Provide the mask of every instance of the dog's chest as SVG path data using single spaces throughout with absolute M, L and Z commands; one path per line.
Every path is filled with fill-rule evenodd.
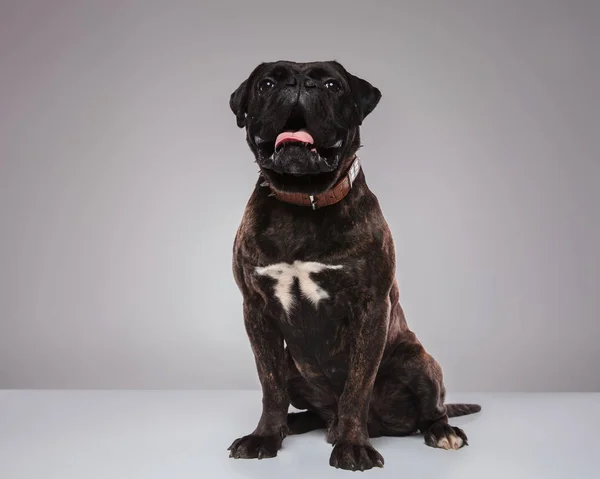
M 254 268 L 255 274 L 259 280 L 260 288 L 268 300 L 268 307 L 274 317 L 279 318 L 279 327 L 297 365 L 305 371 L 319 371 L 328 375 L 332 371 L 343 372 L 343 366 L 347 361 L 347 334 L 348 320 L 352 313 L 352 299 L 356 296 L 348 281 L 351 274 L 351 267 L 346 263 L 336 263 L 309 261 L 295 261 L 291 263 L 282 262 Z
M 313 261 L 295 261 L 291 263 L 283 262 L 256 267 L 254 272 L 257 276 L 271 279 L 263 283 L 264 294 L 280 306 L 288 317 L 304 304 L 317 310 L 325 302 L 330 302 L 338 296 L 343 288 L 344 278 L 344 264 L 330 264 Z

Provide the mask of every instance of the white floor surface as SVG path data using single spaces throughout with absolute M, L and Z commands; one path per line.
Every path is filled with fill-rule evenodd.
M 234 439 L 252 431 L 260 414 L 260 393 L 256 391 L 8 391 L 0 391 L 0 479 L 205 479 L 220 478 L 280 479 L 348 477 L 354 473 L 332 469 L 328 464 L 331 447 L 325 442 L 323 430 L 286 438 L 277 458 L 260 460 L 235 460 L 228 457 L 227 448 Z M 449 402 L 479 402 L 484 410 L 476 415 L 454 419 L 450 422 L 463 428 L 469 437 L 470 446 L 458 451 L 437 450 L 425 446 L 421 436 L 373 439 L 373 444 L 385 458 L 385 468 L 362 473 L 365 477 L 492 479 L 549 478 L 590 479 L 600 477 L 600 394 L 474 394 L 449 394 Z

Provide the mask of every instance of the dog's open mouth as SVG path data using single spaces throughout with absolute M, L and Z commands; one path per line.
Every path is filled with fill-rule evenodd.
M 279 131 L 266 131 L 264 137 L 257 132 L 251 137 L 257 149 L 257 162 L 261 168 L 263 176 L 273 187 L 283 191 L 317 193 L 327 190 L 335 181 L 338 175 L 337 169 L 341 160 L 344 142 L 333 130 L 311 131 L 302 115 L 292 114 Z
M 288 191 L 318 193 L 329 188 L 337 176 L 337 169 L 341 156 L 342 140 L 337 140 L 332 144 L 326 147 L 319 145 L 311 133 L 301 125 L 292 125 L 296 127 L 294 128 L 287 124 L 285 130 L 276 135 L 274 140 L 266 141 L 257 136 L 253 138 L 259 150 L 259 163 L 267 180 L 275 187 L 281 190 Z
M 311 134 L 304 129 L 296 131 L 285 131 L 279 134 L 276 138 L 274 148 L 276 152 L 280 151 L 283 146 L 293 144 L 309 149 L 313 152 L 318 152 L 314 144 L 314 139 Z
M 274 170 L 279 173 L 286 173 L 279 168 L 284 165 L 279 161 L 287 155 L 298 158 L 303 158 L 315 167 L 303 173 L 312 175 L 330 171 L 337 166 L 339 151 L 343 144 L 343 140 L 337 140 L 333 144 L 326 146 L 317 145 L 315 139 L 306 129 L 302 128 L 297 130 L 287 129 L 278 134 L 275 140 L 267 141 L 258 136 L 254 136 L 254 141 L 260 151 L 263 159 L 262 166 Z

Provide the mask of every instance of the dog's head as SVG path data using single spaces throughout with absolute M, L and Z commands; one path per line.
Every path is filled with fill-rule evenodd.
M 380 91 L 368 82 L 347 72 L 343 66 L 334 61 L 306 63 L 279 61 L 259 65 L 231 96 L 230 107 L 236 116 L 238 126 L 246 129 L 247 141 L 266 180 L 277 189 L 290 192 L 319 193 L 332 187 L 348 168 L 360 144 L 359 128 L 363 120 L 377 105 L 381 97 Z

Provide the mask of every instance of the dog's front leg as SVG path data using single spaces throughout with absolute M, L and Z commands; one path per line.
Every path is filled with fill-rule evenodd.
M 283 439 L 287 434 L 287 415 L 289 407 L 289 399 L 285 385 L 285 368 L 283 339 L 274 321 L 265 315 L 247 300 L 244 304 L 244 320 L 247 332 L 255 358 L 258 374 L 262 389 L 262 414 L 257 426 L 252 434 L 237 439 L 230 447 L 230 457 L 239 458 L 258 458 L 275 457 L 282 444 Z
M 366 303 L 361 315 L 358 316 L 348 374 L 344 389 L 339 401 L 337 422 L 330 431 L 329 440 L 335 444 L 330 459 L 330 464 L 335 467 L 350 470 L 364 470 L 383 466 L 383 458 L 370 444 L 368 432 L 368 416 L 370 399 L 374 383 L 386 343 L 390 307 L 388 298 Z

